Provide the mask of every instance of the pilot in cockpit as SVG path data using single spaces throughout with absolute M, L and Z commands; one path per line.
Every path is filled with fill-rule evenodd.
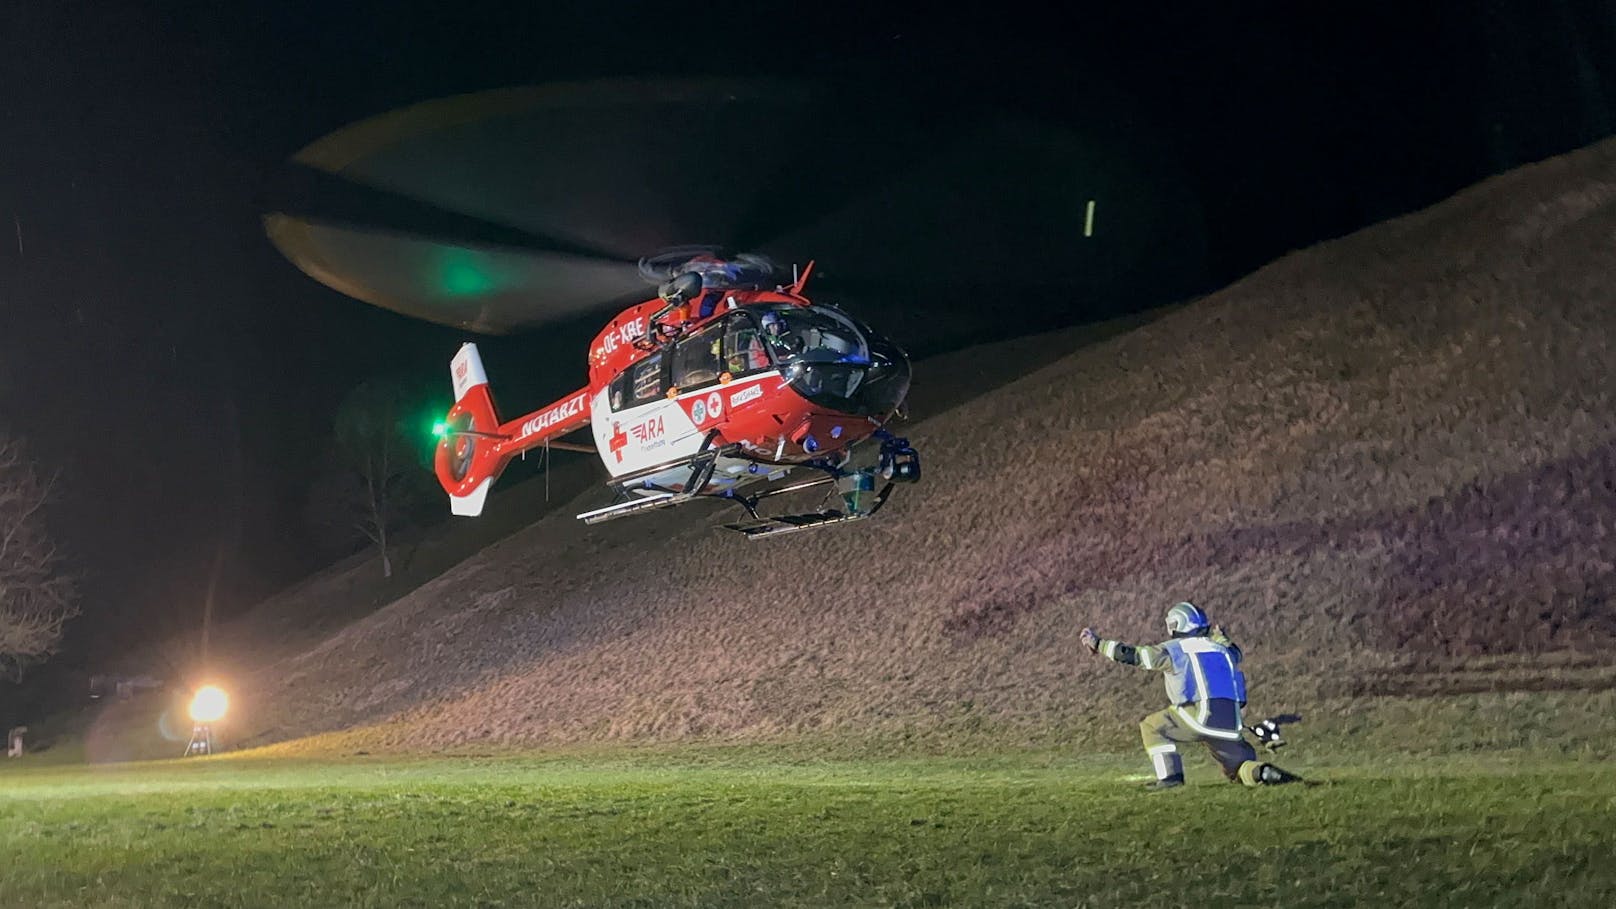
M 762 323 L 766 337 L 775 349 L 789 355 L 801 353 L 805 348 L 805 342 L 785 324 L 785 320 L 775 313 L 767 312 L 762 315 Z

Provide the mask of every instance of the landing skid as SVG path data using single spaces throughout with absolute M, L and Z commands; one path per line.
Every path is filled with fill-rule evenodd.
M 739 495 L 732 489 L 709 491 L 719 456 L 733 458 L 741 456 L 739 446 L 711 447 L 717 435 L 712 432 L 704 442 L 702 450 L 684 462 L 661 465 L 619 481 L 620 501 L 576 516 L 591 524 L 675 506 L 700 498 L 732 502 L 744 508 L 752 520 L 721 525 L 753 540 L 863 520 L 874 515 L 884 505 L 898 482 L 910 483 L 919 480 L 919 458 L 905 440 L 882 434 L 883 442 L 879 467 L 846 472 L 835 462 L 793 465 L 825 471 L 823 476 L 766 490 L 747 496 Z M 840 487 L 848 510 L 825 509 L 813 512 L 765 517 L 758 512 L 758 505 L 763 499 L 834 483 Z M 653 485 L 654 476 L 687 465 L 690 470 L 689 479 L 675 488 Z M 877 476 L 887 477 L 885 485 L 871 497 Z M 634 487 L 634 480 L 639 480 L 645 485 Z M 767 462 L 753 462 L 754 467 Z
M 731 453 L 733 449 L 718 450 L 709 447 L 715 437 L 710 433 L 700 452 L 688 460 L 691 473 L 681 491 L 654 488 L 648 494 L 631 497 L 601 508 L 578 514 L 577 518 L 588 524 L 593 524 L 641 513 L 679 505 L 701 496 L 712 478 L 719 456 Z M 658 472 L 669 470 L 669 464 L 652 469 Z
M 867 519 L 868 514 L 846 514 L 835 511 L 794 515 L 785 515 L 742 524 L 723 524 L 726 529 L 737 531 L 750 539 L 759 539 Z
M 667 492 L 658 492 L 621 502 L 590 511 L 578 514 L 577 518 L 588 524 L 592 524 L 653 510 L 674 506 L 695 497 L 694 496 Z
M 870 508 L 866 511 L 852 513 L 830 510 L 800 514 L 783 515 L 765 518 L 758 515 L 755 509 L 756 501 L 764 496 L 833 481 L 830 477 L 786 489 L 770 491 L 740 502 L 755 517 L 754 521 L 722 525 L 727 529 L 738 532 L 753 540 L 863 520 L 874 515 L 885 502 L 893 490 L 894 484 L 888 483 L 876 497 Z

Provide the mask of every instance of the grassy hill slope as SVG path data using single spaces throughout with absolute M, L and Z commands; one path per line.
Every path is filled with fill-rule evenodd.
M 1448 725 L 1530 726 L 1510 692 L 1538 692 L 1534 705 L 1609 703 L 1616 663 L 1597 654 L 1616 640 L 1616 350 L 1616 141 L 1490 179 L 1432 208 L 1281 259 L 1223 291 L 1111 338 L 1052 356 L 1073 334 L 1051 336 L 1035 352 L 1009 345 L 922 365 L 915 389 L 969 387 L 981 374 L 990 390 L 956 407 L 938 407 L 905 429 L 926 460 L 927 482 L 901 491 L 875 521 L 752 544 L 715 528 L 733 516 L 714 503 L 587 528 L 571 516 L 601 500 L 594 490 L 309 648 L 265 663 L 251 680 L 241 741 L 263 742 L 358 727 L 372 747 L 841 734 L 1126 742 L 1134 718 L 1161 700 L 1156 681 L 1091 658 L 1076 642 L 1085 623 L 1126 639 L 1156 639 L 1163 609 L 1184 597 L 1205 605 L 1249 650 L 1255 710 L 1301 708 L 1349 730 L 1367 703 L 1385 708 L 1380 729 L 1413 697 L 1473 692 Z

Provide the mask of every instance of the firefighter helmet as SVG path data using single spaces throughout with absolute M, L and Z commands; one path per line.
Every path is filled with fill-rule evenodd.
M 1178 636 L 1202 633 L 1209 629 L 1210 623 L 1207 616 L 1200 608 L 1189 602 L 1179 602 L 1168 611 L 1166 618 L 1166 625 L 1170 634 Z

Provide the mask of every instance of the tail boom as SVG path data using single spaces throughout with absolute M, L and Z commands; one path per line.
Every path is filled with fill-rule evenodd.
M 500 423 L 476 345 L 465 343 L 450 365 L 457 399 L 445 418 L 443 437 L 436 450 L 434 466 L 438 480 L 450 498 L 451 511 L 458 516 L 480 515 L 489 489 L 513 457 L 584 427 L 590 422 L 589 390 L 580 390 L 534 412 L 506 423 Z

